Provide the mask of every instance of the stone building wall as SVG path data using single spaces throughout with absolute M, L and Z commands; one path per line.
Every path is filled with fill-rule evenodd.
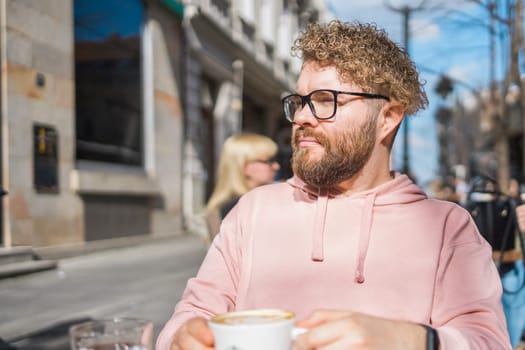
M 8 185 L 8 212 L 5 219 L 10 223 L 10 239 L 13 245 L 33 245 L 38 246 L 70 243 L 82 240 L 82 204 L 70 185 L 70 175 L 74 167 L 74 151 L 71 145 L 74 141 L 74 92 L 72 12 L 72 3 L 67 0 L 52 0 L 32 1 L 6 0 L 5 42 L 7 90 L 5 104 L 8 134 L 8 158 L 6 162 L 9 176 L 5 180 Z M 56 128 L 58 136 L 58 176 L 59 184 L 58 193 L 39 193 L 35 191 L 33 173 L 33 125 L 36 123 Z

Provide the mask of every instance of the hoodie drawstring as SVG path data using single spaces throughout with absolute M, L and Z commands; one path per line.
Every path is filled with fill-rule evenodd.
M 365 282 L 364 273 L 364 264 L 366 257 L 370 238 L 371 224 L 372 226 L 373 210 L 374 203 L 375 201 L 376 193 L 372 193 L 367 196 L 364 205 L 361 220 L 360 227 L 358 245 L 358 251 L 356 268 L 355 275 L 355 282 L 360 284 Z
M 324 241 L 325 221 L 327 209 L 328 201 L 328 193 L 325 191 L 320 191 L 318 194 L 316 213 L 314 224 L 313 240 L 312 255 L 311 257 L 313 261 L 324 261 Z
M 358 201 L 364 200 L 362 211 L 357 243 L 358 247 L 355 272 L 354 283 L 362 283 L 365 281 L 364 272 L 364 266 L 368 251 L 375 205 L 384 205 L 398 203 L 410 203 L 428 198 L 424 192 L 413 183 L 406 175 L 396 174 L 394 179 L 373 189 L 360 194 L 356 194 L 352 196 L 351 201 L 357 200 Z M 325 225 L 328 202 L 328 198 L 336 198 L 340 196 L 340 192 L 334 193 L 330 193 L 308 185 L 304 181 L 295 176 L 286 181 L 289 185 L 298 190 L 297 195 L 304 200 L 308 199 L 308 203 L 316 202 L 314 223 L 312 240 L 313 246 L 311 256 L 312 261 L 324 261 L 324 245 Z

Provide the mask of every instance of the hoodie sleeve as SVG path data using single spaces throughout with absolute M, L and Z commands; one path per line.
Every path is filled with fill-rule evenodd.
M 234 208 L 221 224 L 221 233 L 216 236 L 212 243 L 196 277 L 189 280 L 180 302 L 176 306 L 173 314 L 160 333 L 156 343 L 156 350 L 169 350 L 174 335 L 179 327 L 185 322 L 191 318 L 199 316 L 210 319 L 214 315 L 234 310 L 236 302 L 236 297 L 240 273 L 241 247 L 242 234 L 236 230 L 236 208 Z
M 501 301 L 502 288 L 499 276 L 491 257 L 491 247 L 481 236 L 471 218 L 463 208 L 455 207 L 450 212 L 445 224 L 445 239 L 436 280 L 436 286 L 431 321 L 438 331 L 442 350 L 456 350 L 463 349 L 476 350 L 489 349 L 494 350 L 511 349 L 506 327 Z

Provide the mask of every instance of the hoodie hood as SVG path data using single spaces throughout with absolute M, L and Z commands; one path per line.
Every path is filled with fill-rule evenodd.
M 348 195 L 343 194 L 334 190 L 319 189 L 307 184 L 295 175 L 286 182 L 296 190 L 296 195 L 305 199 L 317 201 L 312 236 L 312 250 L 311 259 L 314 261 L 324 261 L 324 244 L 325 220 L 330 198 L 346 196 L 350 200 L 359 200 L 363 201 L 363 210 L 359 225 L 358 251 L 356 264 L 355 279 L 355 283 L 364 283 L 365 279 L 364 272 L 365 263 L 370 237 L 374 211 L 374 207 L 397 204 L 404 204 L 419 201 L 427 198 L 426 194 L 405 175 L 396 173 L 394 179 L 372 189 Z

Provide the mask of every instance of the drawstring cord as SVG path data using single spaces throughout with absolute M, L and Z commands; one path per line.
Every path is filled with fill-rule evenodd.
M 368 250 L 373 213 L 373 207 L 375 200 L 376 194 L 372 192 L 367 198 L 364 205 L 363 210 L 360 227 L 359 235 L 358 248 L 357 261 L 355 275 L 355 282 L 360 284 L 364 283 L 365 279 L 364 274 L 364 264 Z
M 314 224 L 313 241 L 312 255 L 311 257 L 313 261 L 324 261 L 324 240 L 325 222 L 328 200 L 328 195 L 327 191 L 318 190 L 318 198 L 317 202 L 316 215 Z

